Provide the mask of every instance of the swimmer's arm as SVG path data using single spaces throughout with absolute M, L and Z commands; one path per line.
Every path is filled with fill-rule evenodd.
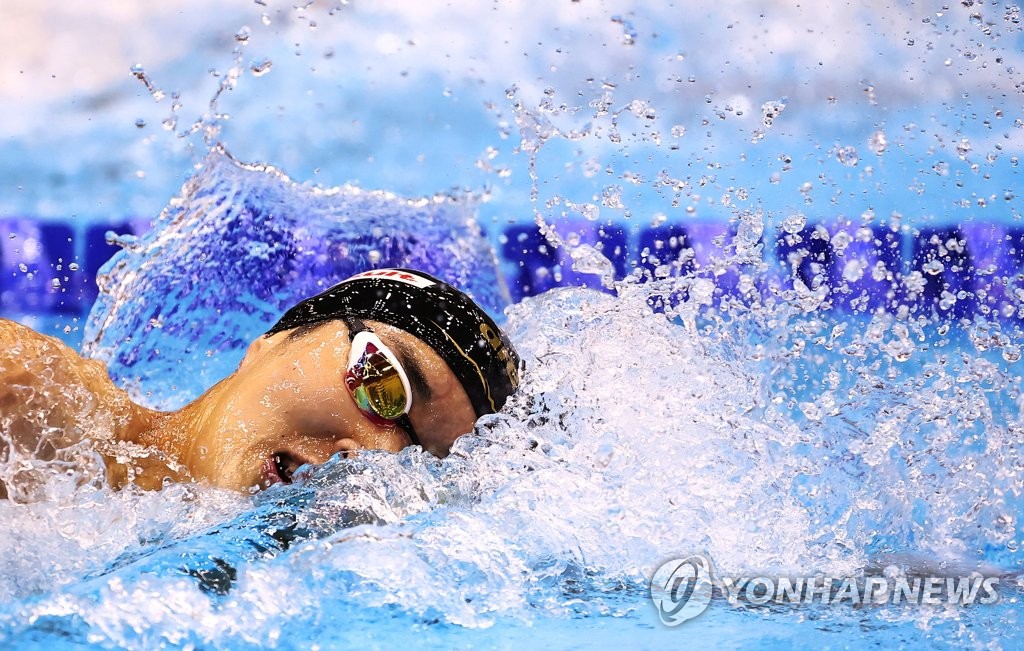
M 97 407 L 110 406 L 117 391 L 101 363 L 83 359 L 72 349 L 55 338 L 39 334 L 28 327 L 0 318 L 0 422 L 2 426 L 0 445 L 13 444 L 23 451 L 42 458 L 52 453 L 52 445 L 63 446 L 79 441 L 88 424 L 84 421 L 97 415 Z
M 37 386 L 45 384 L 72 385 L 80 386 L 97 395 L 105 395 L 116 389 L 110 380 L 104 365 L 97 361 L 84 359 L 78 353 L 56 338 L 44 335 L 20 324 L 0 318 L 0 391 L 15 385 Z
M 0 420 L 3 424 L 3 439 L 24 450 L 30 450 L 36 446 L 44 428 L 65 428 L 68 415 L 60 403 L 56 389 L 65 383 L 68 367 L 74 365 L 72 356 L 77 357 L 71 349 L 55 339 L 35 332 L 28 327 L 0 318 Z
M 11 321 L 0 319 L 0 462 L 6 459 L 9 445 L 14 445 L 20 454 L 44 460 L 53 458 L 57 450 L 89 438 L 110 441 L 130 441 L 130 433 L 145 430 L 153 413 L 131 402 L 126 393 L 115 386 L 102 362 L 85 359 L 58 339 L 43 335 Z M 161 488 L 164 477 L 182 478 L 157 458 L 134 459 L 135 483 L 146 489 Z M 111 486 L 122 487 L 129 479 L 127 468 L 103 452 Z M 0 499 L 6 492 L 0 479 Z
M 54 396 L 61 393 L 54 381 L 59 381 L 64 353 L 61 349 L 62 344 L 11 321 L 0 319 L 0 462 L 9 470 L 7 463 L 11 455 L 43 459 L 52 458 L 56 447 L 69 428 L 67 408 Z M 7 488 L 4 482 L 6 471 L 0 481 L 0 498 L 7 498 Z

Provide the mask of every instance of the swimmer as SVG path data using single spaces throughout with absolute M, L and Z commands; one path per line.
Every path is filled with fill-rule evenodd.
M 157 412 L 132 402 L 124 391 L 114 385 L 101 362 L 85 359 L 57 340 L 0 319 L 0 461 L 14 455 L 60 460 L 83 439 L 91 439 L 102 455 L 108 481 L 118 489 L 131 481 L 145 489 L 158 489 L 168 482 L 193 480 L 240 491 L 262 489 L 279 482 L 290 483 L 300 465 L 324 463 L 330 456 L 372 449 L 396 452 L 414 444 L 439 457 L 447 455 L 456 438 L 472 430 L 477 417 L 498 411 L 518 385 L 519 357 L 496 323 L 464 293 L 425 273 L 404 269 L 378 269 L 359 274 L 291 307 L 273 327 L 250 345 L 237 370 L 177 412 Z M 32 480 L 8 463 L 0 483 L 0 495 L 15 497 L 18 482 Z

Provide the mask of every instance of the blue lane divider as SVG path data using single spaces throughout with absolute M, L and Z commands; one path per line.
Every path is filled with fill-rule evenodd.
M 63 224 L 43 223 L 25 219 L 0 219 L 0 304 L 5 312 L 36 313 L 79 313 L 82 307 L 81 296 L 82 277 L 72 268 L 77 261 L 74 250 L 72 228 Z
M 601 286 L 600 278 L 593 274 L 576 272 L 573 268 L 573 262 L 565 248 L 552 246 L 543 235 L 536 224 L 512 226 L 505 231 L 502 238 L 501 254 L 504 259 L 514 264 L 517 271 L 512 277 L 506 279 L 513 299 L 518 300 L 526 296 L 539 294 L 558 286 L 584 286 L 597 288 Z M 574 244 L 589 244 L 602 253 L 612 264 L 616 279 L 625 277 L 629 257 L 628 234 L 622 226 L 589 222 L 571 221 L 555 225 L 556 232 L 563 241 Z
M 847 225 L 834 226 L 830 231 L 831 266 L 829 274 L 829 284 L 833 290 L 831 296 L 834 307 L 849 312 L 875 312 L 903 299 L 900 277 L 903 271 L 902 253 L 903 239 L 901 234 L 883 226 Z
M 512 226 L 505 231 L 501 253 L 504 259 L 516 263 L 518 273 L 507 280 L 513 300 L 518 300 L 526 296 L 537 295 L 557 286 L 556 273 L 559 261 L 555 248 L 548 244 L 536 225 Z
M 971 253 L 973 268 L 971 290 L 974 295 L 975 309 L 983 315 L 996 314 L 1004 318 L 1016 317 L 1024 321 L 1024 315 L 1019 311 L 1024 303 L 1024 228 L 972 222 L 960 225 L 959 229 Z
M 972 259 L 965 237 L 958 226 L 949 228 L 923 229 L 914 242 L 912 269 L 920 273 L 924 283 L 920 301 L 925 305 L 934 305 L 941 314 L 956 318 L 968 317 L 974 313 L 976 306 Z
M 72 225 L 21 218 L 0 218 L 0 315 L 35 314 L 82 315 L 88 311 L 97 294 L 96 277 L 98 270 L 118 248 L 106 241 L 106 232 L 142 234 L 148 226 L 145 221 L 137 221 L 89 226 L 83 230 Z
M 749 273 L 757 290 L 765 297 L 796 289 L 824 292 L 829 307 L 851 313 L 866 313 L 903 306 L 912 314 L 936 314 L 945 318 L 967 318 L 977 314 L 1024 320 L 1024 228 L 972 223 L 954 227 L 927 228 L 912 236 L 883 225 L 840 224 L 810 224 L 793 233 L 776 231 L 766 254 L 774 263 L 765 277 L 755 271 L 722 264 L 723 248 L 736 236 L 735 226 L 725 223 L 667 224 L 641 229 L 633 235 L 637 245 L 625 249 L 633 253 L 612 259 L 619 279 L 632 264 L 644 278 L 680 276 L 696 272 L 715 280 L 714 300 L 740 291 L 741 272 Z M 588 284 L 558 271 L 568 267 L 566 251 L 551 246 L 535 225 L 516 225 L 505 231 L 504 259 L 517 265 L 518 276 L 512 280 L 514 297 L 540 293 L 556 286 Z M 670 296 L 653 297 L 652 306 L 658 310 L 686 298 L 685 291 Z M 592 242 L 607 238 L 609 226 L 592 225 Z M 616 230 L 616 247 L 621 246 L 625 233 Z
M 642 270 L 643 278 L 664 278 L 684 276 L 694 273 L 696 266 L 692 251 L 690 236 L 686 228 L 678 225 L 664 225 L 645 230 L 640 234 L 638 249 L 638 267 Z M 646 301 L 655 311 L 662 312 L 667 307 L 677 305 L 688 298 L 688 292 L 682 290 L 666 295 L 651 295 Z
M 713 304 L 718 304 L 724 296 L 733 295 L 738 289 L 741 271 L 747 271 L 734 264 L 724 264 L 723 259 L 723 246 L 732 240 L 736 233 L 735 227 L 727 223 L 695 223 L 684 226 L 675 224 L 655 226 L 643 230 L 639 233 L 636 259 L 642 280 L 685 276 L 696 273 L 713 280 L 714 288 L 711 300 Z M 689 292 L 684 289 L 665 296 L 654 295 L 647 301 L 656 311 L 661 311 L 667 306 L 675 306 L 689 297 Z
M 777 261 L 790 273 L 785 276 L 798 279 L 809 289 L 816 289 L 823 284 L 829 284 L 835 259 L 827 229 L 811 224 L 794 233 L 778 233 L 775 244 L 775 253 Z
M 935 312 L 945 318 L 969 318 L 976 314 L 1024 321 L 1024 227 L 970 222 L 956 226 L 926 228 L 911 236 L 884 226 L 843 223 L 809 224 L 795 232 L 776 231 L 763 237 L 766 258 L 772 262 L 767 276 L 723 262 L 723 250 L 735 237 L 735 225 L 727 223 L 664 224 L 642 228 L 610 223 L 574 221 L 556 223 L 555 230 L 565 244 L 590 244 L 608 258 L 617 280 L 634 273 L 642 278 L 671 277 L 695 273 L 714 280 L 714 302 L 740 291 L 741 272 L 751 276 L 754 285 L 765 297 L 793 289 L 826 291 L 830 307 L 855 314 L 902 306 L 919 315 Z M 96 298 L 96 273 L 118 248 L 107 241 L 107 233 L 142 235 L 148 226 L 143 220 L 82 226 L 7 216 L 0 219 L 0 315 L 35 314 L 84 315 Z M 510 292 L 515 300 L 562 286 L 602 287 L 599 275 L 576 272 L 566 246 L 551 246 L 535 224 L 516 224 L 503 231 L 499 253 L 504 260 Z M 656 298 L 652 304 L 657 310 L 686 298 L 685 293 Z

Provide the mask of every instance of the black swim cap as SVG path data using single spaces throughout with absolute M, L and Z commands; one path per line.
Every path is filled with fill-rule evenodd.
M 429 345 L 447 364 L 465 390 L 478 417 L 498 410 L 518 386 L 520 358 L 505 335 L 490 317 L 465 294 L 444 282 L 425 273 L 406 269 L 376 269 L 357 274 L 322 293 L 295 305 L 268 331 L 267 335 L 333 319 L 355 318 L 379 321 L 407 332 Z

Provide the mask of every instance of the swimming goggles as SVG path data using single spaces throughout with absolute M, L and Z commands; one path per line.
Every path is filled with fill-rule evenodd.
M 351 344 L 345 382 L 357 406 L 374 421 L 383 424 L 395 423 L 405 431 L 414 445 L 421 445 L 409 418 L 409 412 L 412 406 L 412 392 L 407 374 L 395 355 L 380 339 L 376 334 L 357 319 L 349 319 L 345 321 L 348 326 Z

